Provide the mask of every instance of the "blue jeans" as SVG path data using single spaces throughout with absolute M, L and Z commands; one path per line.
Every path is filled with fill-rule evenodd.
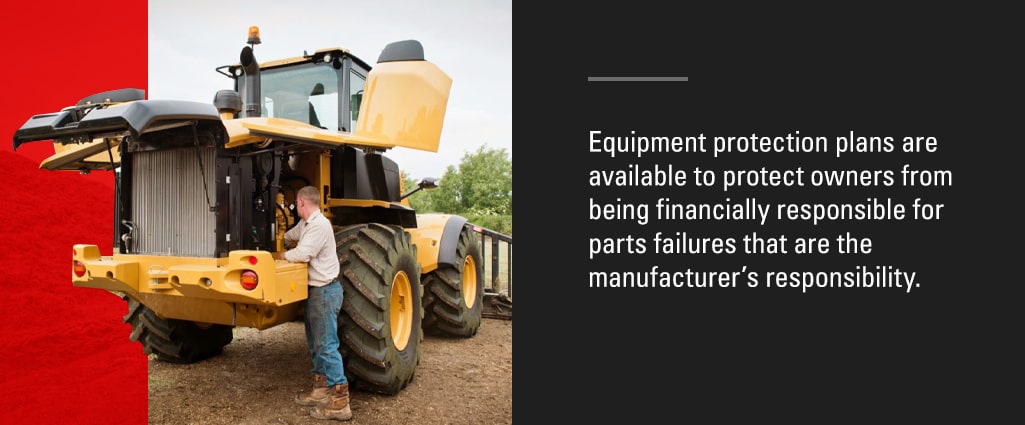
M 339 384 L 347 384 L 342 360 L 339 350 L 338 323 L 338 316 L 343 300 L 343 290 L 339 282 L 336 280 L 331 283 L 322 287 L 309 287 L 304 317 L 307 342 L 313 364 L 312 374 L 327 375 L 327 384 L 331 386 Z

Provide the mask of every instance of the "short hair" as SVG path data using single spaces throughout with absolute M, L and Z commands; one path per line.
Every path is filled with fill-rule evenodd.
M 319 193 L 317 189 L 313 186 L 305 186 L 298 190 L 297 195 L 296 194 L 297 199 L 301 198 L 310 203 L 315 205 L 319 205 Z

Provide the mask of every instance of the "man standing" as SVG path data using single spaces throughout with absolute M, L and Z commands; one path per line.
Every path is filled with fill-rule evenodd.
M 295 401 L 302 405 L 313 406 L 310 413 L 313 418 L 321 419 L 350 420 L 352 415 L 349 400 L 348 384 L 339 350 L 339 340 L 337 330 L 337 319 L 343 300 L 343 291 L 338 279 L 339 267 L 332 224 L 320 211 L 318 189 L 307 185 L 297 192 L 295 204 L 302 220 L 284 235 L 285 244 L 298 243 L 295 247 L 277 256 L 290 262 L 304 262 L 308 264 L 308 294 L 305 310 L 305 331 L 313 365 L 313 389 L 308 393 L 296 395 Z

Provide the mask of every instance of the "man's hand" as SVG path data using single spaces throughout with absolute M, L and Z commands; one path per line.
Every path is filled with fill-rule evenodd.
M 280 251 L 282 252 L 276 252 L 272 253 L 272 257 L 276 260 L 285 260 L 284 255 L 284 251 Z

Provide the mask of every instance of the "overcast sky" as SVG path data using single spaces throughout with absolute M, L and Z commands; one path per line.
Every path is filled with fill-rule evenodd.
M 211 102 L 217 90 L 232 88 L 232 81 L 214 70 L 219 66 L 237 63 L 250 26 L 259 26 L 262 44 L 256 46 L 255 53 L 259 62 L 294 56 L 328 47 L 341 47 L 373 65 L 384 46 L 393 41 L 416 39 L 423 44 L 426 58 L 444 70 L 453 80 L 438 153 L 401 148 L 390 149 L 386 154 L 412 177 L 442 177 L 447 165 L 457 165 L 464 153 L 476 151 L 478 147 L 503 148 L 512 156 L 512 0 L 437 0 L 433 1 L 387 0 L 362 1 L 324 0 L 214 2 L 193 0 L 166 1 L 149 0 L 149 61 L 148 98 Z

